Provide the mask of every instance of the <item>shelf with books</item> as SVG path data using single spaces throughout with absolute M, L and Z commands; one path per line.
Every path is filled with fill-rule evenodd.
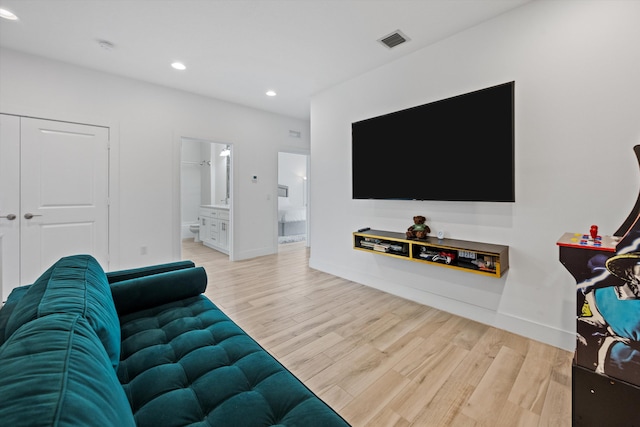
M 412 261 L 435 265 L 498 278 L 506 272 L 509 266 L 508 251 L 508 246 L 460 240 L 444 238 L 440 239 L 430 236 L 425 239 L 407 239 L 404 233 L 393 232 L 380 230 L 368 230 L 364 232 L 353 232 L 354 249 L 372 252 L 383 255 L 406 259 Z

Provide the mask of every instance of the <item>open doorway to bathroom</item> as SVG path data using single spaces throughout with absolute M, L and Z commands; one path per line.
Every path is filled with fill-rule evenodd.
M 183 137 L 181 141 L 180 187 L 181 213 L 181 236 L 183 241 L 190 241 L 201 245 L 206 248 L 218 251 L 229 255 L 232 244 L 232 227 L 230 211 L 232 204 L 232 166 L 231 145 L 217 142 Z
M 285 244 L 306 241 L 308 246 L 308 160 L 308 155 L 283 152 L 278 152 L 278 159 L 278 244 Z

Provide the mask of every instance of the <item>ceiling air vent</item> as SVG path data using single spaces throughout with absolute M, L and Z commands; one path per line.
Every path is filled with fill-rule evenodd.
M 408 37 L 399 30 L 397 30 L 392 33 L 381 38 L 378 41 L 390 49 L 394 47 L 404 43 L 410 40 Z

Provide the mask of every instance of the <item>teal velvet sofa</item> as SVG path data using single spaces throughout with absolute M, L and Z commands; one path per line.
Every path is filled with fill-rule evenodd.
M 184 261 L 135 269 L 105 273 L 95 259 L 88 255 L 76 255 L 60 259 L 33 284 L 14 289 L 0 311 L 0 426 L 234 426 L 348 426 L 347 422 L 315 395 L 209 300 L 203 295 L 207 282 L 205 270 L 189 261 Z

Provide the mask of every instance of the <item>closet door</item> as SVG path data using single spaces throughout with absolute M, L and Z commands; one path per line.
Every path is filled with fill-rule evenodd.
M 21 118 L 20 134 L 20 181 L 21 193 L 20 279 L 22 283 L 31 283 L 47 268 L 61 257 L 72 254 L 86 253 L 95 257 L 106 270 L 108 263 L 108 218 L 109 128 L 29 118 Z
M 19 254 L 20 250 L 19 239 L 20 233 L 19 202 L 20 198 L 19 187 L 20 117 L 0 114 L 0 301 L 5 301 L 10 291 L 20 283 L 19 272 Z

